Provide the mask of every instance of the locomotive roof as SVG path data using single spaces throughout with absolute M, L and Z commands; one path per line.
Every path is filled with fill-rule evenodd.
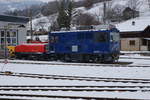
M 55 33 L 53 34 L 58 33 L 68 33 L 81 32 L 99 32 L 97 31 L 106 32 L 111 30 L 115 30 L 113 29 L 118 30 L 115 28 L 111 29 L 108 29 L 110 30 L 106 29 L 96 30 L 80 30 L 68 31 L 55 31 L 51 32 L 52 34 Z
M 48 43 L 23 43 L 25 44 L 21 44 L 24 45 L 46 45 Z

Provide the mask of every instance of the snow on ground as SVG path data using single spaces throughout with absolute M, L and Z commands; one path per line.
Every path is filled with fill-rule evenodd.
M 60 64 L 65 64 L 61 62 L 55 62 L 37 61 L 25 61 L 23 62 L 28 62 L 43 63 L 43 66 L 41 63 L 40 65 L 36 64 L 13 64 L 9 63 L 6 65 L 5 66 L 4 71 L 8 71 L 24 73 L 44 74 L 48 74 L 53 75 L 51 74 L 62 75 L 78 76 L 101 77 L 108 77 L 113 78 L 111 77 L 117 78 L 115 77 L 128 78 L 150 78 L 150 67 L 116 67 L 106 66 L 106 64 L 103 68 L 103 65 L 99 64 L 99 66 L 92 66 L 92 68 L 89 64 L 89 66 L 79 66 L 73 63 L 71 64 L 73 65 L 62 65 Z M 137 66 L 135 65 L 141 66 L 145 65 L 150 66 L 150 62 L 149 59 L 144 59 L 145 56 L 134 55 L 130 55 L 128 56 L 121 56 L 121 60 L 120 58 L 119 61 L 124 62 L 131 62 L 133 63 L 129 65 L 132 65 Z M 4 64 L 0 63 L 0 68 L 2 68 Z M 60 65 L 50 65 L 51 64 L 55 64 L 56 63 Z M 47 65 L 44 63 L 50 63 Z M 150 58 L 150 57 L 147 56 L 146 58 Z M 129 60 L 128 58 L 129 56 Z M 125 58 L 122 58 L 123 57 Z M 136 59 L 137 58 L 139 59 Z
M 3 100 L 8 100 L 6 99 L 11 98 L 9 100 L 13 99 L 13 100 L 17 99 L 16 100 L 20 99 L 18 100 L 24 100 L 22 99 L 29 100 L 74 100 L 72 99 L 66 99 L 68 98 L 63 99 L 55 98 L 56 99 L 52 98 L 46 98 L 42 97 L 44 98 L 38 97 L 40 98 L 34 97 L 20 97 L 22 98 L 18 97 L 12 96 L 14 97 L 10 96 L 3 96 L 2 95 L 1 100 L 5 99 Z M 79 98 L 79 100 L 80 100 L 80 99 Z
M 134 83 L 126 83 L 116 82 L 118 83 L 114 82 L 116 83 L 110 82 L 100 82 L 90 81 L 86 81 L 70 80 L 58 80 L 48 79 L 44 79 L 28 78 L 15 77 L 11 76 L 0 76 L 0 83 L 1 81 L 0 85 L 50 85 L 54 86 L 52 85 L 56 86 L 54 85 L 63 86 L 77 86 L 75 85 L 80 86 L 135 86 L 135 85 Z M 139 83 L 135 84 L 138 86 L 150 86 L 150 84 L 144 84 Z
M 150 56 L 143 56 L 138 53 L 142 53 L 142 52 L 136 52 L 138 51 L 134 52 L 135 51 L 131 52 L 123 52 L 128 54 L 124 55 L 121 55 L 120 57 L 121 59 L 119 61 L 123 62 L 121 61 L 126 62 L 132 62 L 131 66 L 132 65 L 145 66 L 150 66 Z M 143 51 L 143 53 L 149 53 L 147 50 L 147 52 L 145 51 L 146 52 Z M 131 53 L 131 54 L 130 55 L 130 53 Z M 135 54 L 132 54 L 133 53 Z
M 57 75 L 76 76 L 94 77 L 113 78 L 137 78 L 137 79 L 141 78 L 146 79 L 150 79 L 150 67 L 117 67 L 105 66 L 99 65 L 101 66 L 87 66 L 67 65 L 62 65 L 61 66 L 62 62 L 44 62 L 43 61 L 43 65 L 41 64 L 40 65 L 36 64 L 14 64 L 10 63 L 6 64 L 3 70 L 4 71 L 9 71 L 21 73 L 43 74 L 52 75 Z M 150 84 L 135 83 L 107 82 L 86 81 L 72 80 L 60 80 L 48 79 L 28 78 L 21 77 L 7 76 L 0 76 L 0 85 L 79 85 L 90 86 L 88 85 L 97 86 L 135 86 L 135 85 L 139 86 L 141 85 L 150 86 Z M 134 92 L 75 92 L 71 91 L 65 92 L 61 91 L 53 92 L 48 91 L 42 92 L 41 91 L 27 92 L 23 91 L 24 94 L 40 94 L 45 95 L 43 94 L 56 95 L 60 95 L 85 96 L 104 97 L 124 98 L 137 99 L 149 99 L 150 97 L 149 92 L 140 92 L 142 91 Z M 150 64 L 149 60 L 144 60 L 145 56 L 134 55 L 125 55 L 120 57 L 126 57 L 126 58 L 122 58 L 118 61 L 128 62 L 132 62 L 134 63 L 130 64 L 135 66 L 140 64 L 141 65 L 145 65 L 150 66 Z M 22 93 L 22 91 L 16 92 L 10 91 L 4 92 L 6 91 L 0 91 L 0 93 Z M 45 63 L 57 63 L 61 65 L 48 65 L 44 64 Z M 3 63 L 0 63 L 0 71 L 4 65 Z M 132 59 L 127 59 L 128 56 Z M 37 62 L 39 61 L 30 61 L 33 62 Z M 146 57 L 146 58 L 150 58 L 150 57 Z M 42 63 L 41 61 L 38 63 Z M 136 59 L 139 58 L 141 59 Z
M 7 65 L 6 65 L 4 70 L 7 71 L 17 72 L 26 73 L 44 74 L 59 75 L 63 75 L 80 76 L 84 76 L 91 77 L 89 76 L 98 77 L 112 77 L 117 78 L 115 77 L 128 78 L 150 78 L 150 72 L 149 74 L 150 68 L 150 67 L 142 68 L 143 67 L 138 68 L 126 67 L 110 67 L 112 66 L 104 67 L 100 66 L 96 67 L 80 66 L 76 66 L 62 65 L 39 65 L 23 64 L 25 65 L 19 64 L 9 64 Z M 0 64 L 1 66 L 3 65 L 1 64 Z
M 85 66 L 78 66 L 78 65 L 74 63 L 70 63 L 71 65 L 61 65 L 62 64 L 68 64 L 68 63 L 58 62 L 60 61 L 56 62 L 36 61 L 22 61 L 22 60 L 19 62 L 28 62 L 43 63 L 43 66 L 41 63 L 40 65 L 36 64 L 13 64 L 9 63 L 6 65 L 5 66 L 4 71 L 20 72 L 25 73 L 43 74 L 52 74 L 76 76 L 82 76 L 105 77 L 113 77 L 130 78 L 150 78 L 150 72 L 149 74 L 150 68 L 150 67 L 116 67 L 106 66 L 106 64 L 103 68 L 103 65 L 99 64 L 96 64 L 100 66 L 96 66 L 93 67 L 89 66 L 91 65 L 87 66 L 88 64 Z M 149 66 L 150 65 L 149 56 L 142 56 L 135 54 L 137 55 L 124 55 L 119 58 L 122 58 L 118 60 L 121 62 L 131 62 L 133 63 L 129 65 L 137 66 L 135 65 L 141 66 L 145 65 Z M 0 63 L 0 68 L 1 68 L 5 65 L 2 63 Z M 16 62 L 20 61 L 18 60 L 14 60 L 14 62 Z M 56 63 L 60 65 L 54 65 L 52 64 L 55 64 Z M 13 60 L 11 61 L 11 60 L 7 62 L 9 62 L 13 62 Z M 143 59 L 146 58 L 148 59 Z M 47 65 L 48 63 L 49 65 Z M 51 63 L 52 65 L 50 65 Z

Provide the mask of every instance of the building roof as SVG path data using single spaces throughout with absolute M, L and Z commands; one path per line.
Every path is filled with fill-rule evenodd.
M 130 32 L 121 32 L 120 36 L 123 38 L 138 38 L 136 37 L 145 38 L 150 38 L 150 33 L 149 35 L 150 31 L 150 26 L 148 26 L 142 31 L 137 31 L 139 32 L 134 31 Z
M 29 22 L 29 18 L 25 17 L 20 17 L 16 16 L 18 17 L 14 16 L 2 15 L 0 15 L 0 21 L 7 22 L 21 23 L 25 23 Z
M 116 25 L 117 29 L 121 31 L 119 32 L 136 32 L 140 31 L 140 32 L 145 30 L 146 27 L 150 25 L 150 17 L 140 17 L 133 19 L 120 23 Z M 134 26 L 133 24 L 134 22 Z

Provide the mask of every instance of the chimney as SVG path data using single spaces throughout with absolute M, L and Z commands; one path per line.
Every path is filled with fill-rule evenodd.
M 132 21 L 132 26 L 135 26 L 135 21 Z

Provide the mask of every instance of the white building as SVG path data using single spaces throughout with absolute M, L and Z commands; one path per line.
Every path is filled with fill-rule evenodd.
M 27 31 L 26 26 L 27 28 L 27 22 L 29 22 L 29 18 L 23 17 L 8 16 L 6 15 L 0 15 L 0 56 L 4 55 L 3 54 L 3 52 L 6 46 L 15 46 L 26 42 L 26 35 Z

